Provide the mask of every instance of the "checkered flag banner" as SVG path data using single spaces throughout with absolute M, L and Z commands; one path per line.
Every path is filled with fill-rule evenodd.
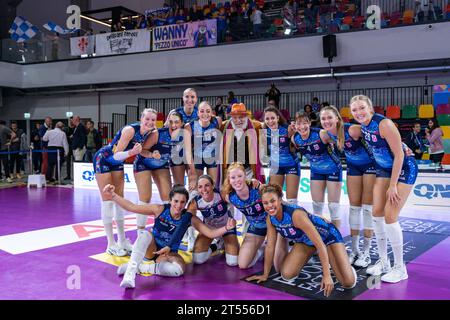
M 24 18 L 20 16 L 17 16 L 14 20 L 14 21 L 9 31 L 10 35 L 11 33 L 11 38 L 17 42 L 23 42 L 28 40 L 34 37 L 39 31 L 39 29 L 33 25 Z
M 72 33 L 77 31 L 78 29 L 75 28 L 71 29 L 67 29 L 58 25 L 55 23 L 51 21 L 43 25 L 44 28 L 52 32 L 55 32 L 61 34 L 67 34 Z

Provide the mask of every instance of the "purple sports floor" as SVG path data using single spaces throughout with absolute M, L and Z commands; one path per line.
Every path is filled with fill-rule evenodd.
M 89 300 L 122 299 L 135 299 L 152 300 L 161 299 L 178 300 L 215 299 L 246 300 L 301 299 L 303 298 L 241 281 L 242 278 L 262 270 L 261 261 L 249 270 L 227 267 L 223 255 L 214 256 L 205 264 L 198 266 L 188 265 L 186 274 L 179 278 L 165 278 L 157 276 L 142 277 L 138 275 L 136 279 L 136 290 L 125 290 L 119 287 L 120 279 L 116 274 L 116 266 L 96 260 L 91 257 L 103 253 L 106 245 L 106 238 L 100 237 L 71 243 L 56 245 L 65 235 L 55 233 L 56 239 L 52 239 L 48 248 L 13 254 L 7 252 L 1 246 L 2 238 L 28 232 L 100 220 L 100 199 L 97 190 L 75 190 L 70 188 L 50 187 L 39 189 L 27 189 L 26 186 L 0 190 L 0 283 L 1 290 L 0 299 L 28 300 L 51 299 Z M 356 297 L 356 300 L 450 299 L 450 236 L 413 260 L 408 265 L 409 279 L 398 284 L 382 284 L 376 289 L 368 290 Z M 440 211 L 427 212 L 405 209 L 402 215 L 408 217 L 439 221 L 450 221 L 450 212 Z M 347 207 L 342 205 L 343 223 L 342 235 L 348 235 L 347 214 Z M 127 237 L 134 241 L 136 234 L 136 230 L 128 230 Z M 132 201 L 136 201 L 137 193 L 127 193 L 126 197 Z M 25 236 L 19 235 L 14 245 L 20 245 L 21 238 L 27 241 Z M 45 243 L 49 239 L 36 239 Z

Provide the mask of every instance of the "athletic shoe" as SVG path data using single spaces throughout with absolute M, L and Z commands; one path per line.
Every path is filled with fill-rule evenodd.
M 23 178 L 21 174 L 19 173 L 16 174 L 17 179 L 22 179 Z
M 130 263 L 127 268 L 125 272 L 124 276 L 120 284 L 120 287 L 125 288 L 135 288 L 135 278 L 137 269 L 137 265 L 134 263 Z
M 9 177 L 10 178 L 8 178 L 5 180 L 9 183 L 13 183 L 13 179 Z
M 370 253 L 368 252 L 362 252 L 358 255 L 358 259 L 354 262 L 354 265 L 358 267 L 365 268 L 371 263 Z
M 138 273 L 141 274 L 146 274 L 151 273 L 150 270 L 150 265 L 154 263 L 141 263 L 138 268 Z M 117 270 L 117 273 L 119 276 L 125 274 L 126 271 L 128 266 L 128 263 L 123 263 L 125 264 L 120 265 Z
M 381 277 L 381 281 L 391 283 L 395 283 L 408 279 L 408 275 L 406 267 L 403 263 L 402 265 L 396 265 L 392 268 L 390 272 L 387 273 Z
M 119 244 L 119 247 L 127 251 L 127 254 L 131 254 L 132 250 L 132 245 L 129 239 L 127 237 L 124 242 Z
M 109 255 L 115 256 L 122 257 L 127 255 L 127 251 L 124 249 L 120 247 L 116 244 L 115 245 L 108 247 L 106 253 L 111 254 Z
M 384 273 L 388 273 L 391 271 L 391 267 L 389 259 L 385 264 L 380 258 L 375 264 L 368 267 L 366 271 L 367 274 L 375 276 L 379 276 Z
M 349 257 L 349 262 L 352 266 L 353 265 L 357 257 L 358 253 L 359 252 L 353 252 L 353 251 L 349 254 L 348 259 Z

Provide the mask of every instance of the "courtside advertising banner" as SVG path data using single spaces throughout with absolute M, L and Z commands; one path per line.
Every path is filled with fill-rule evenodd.
M 105 34 L 100 34 L 96 35 L 96 43 L 95 41 L 96 49 L 96 56 L 108 55 L 123 54 L 141 52 L 146 52 L 150 51 L 150 31 L 146 30 L 126 30 L 128 31 L 117 32 Z
M 93 55 L 94 54 L 95 36 L 83 36 L 81 37 L 74 37 L 70 39 L 70 43 L 71 53 L 72 56 Z
M 86 163 L 76 162 L 73 164 L 74 180 L 74 188 L 85 189 L 93 189 L 98 190 L 98 186 L 95 178 L 95 174 L 92 163 Z M 124 164 L 124 185 L 126 191 L 137 191 L 137 189 L 134 177 L 133 168 L 133 164 Z
M 194 22 L 156 27 L 153 30 L 153 40 L 152 51 L 158 51 L 185 48 L 211 46 L 217 44 L 217 23 L 216 19 L 209 19 L 211 20 L 198 21 Z

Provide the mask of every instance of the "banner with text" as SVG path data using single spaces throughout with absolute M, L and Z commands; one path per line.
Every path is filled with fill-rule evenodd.
M 152 50 L 155 51 L 167 50 L 183 48 L 200 47 L 208 46 L 217 44 L 217 23 L 216 19 L 209 19 L 211 20 L 198 21 L 194 22 L 156 27 L 153 30 L 153 41 Z
M 123 54 L 141 52 L 146 52 L 150 51 L 150 31 L 146 30 L 131 30 L 127 31 L 117 32 L 105 34 L 100 34 L 96 35 L 96 56 L 108 55 Z

